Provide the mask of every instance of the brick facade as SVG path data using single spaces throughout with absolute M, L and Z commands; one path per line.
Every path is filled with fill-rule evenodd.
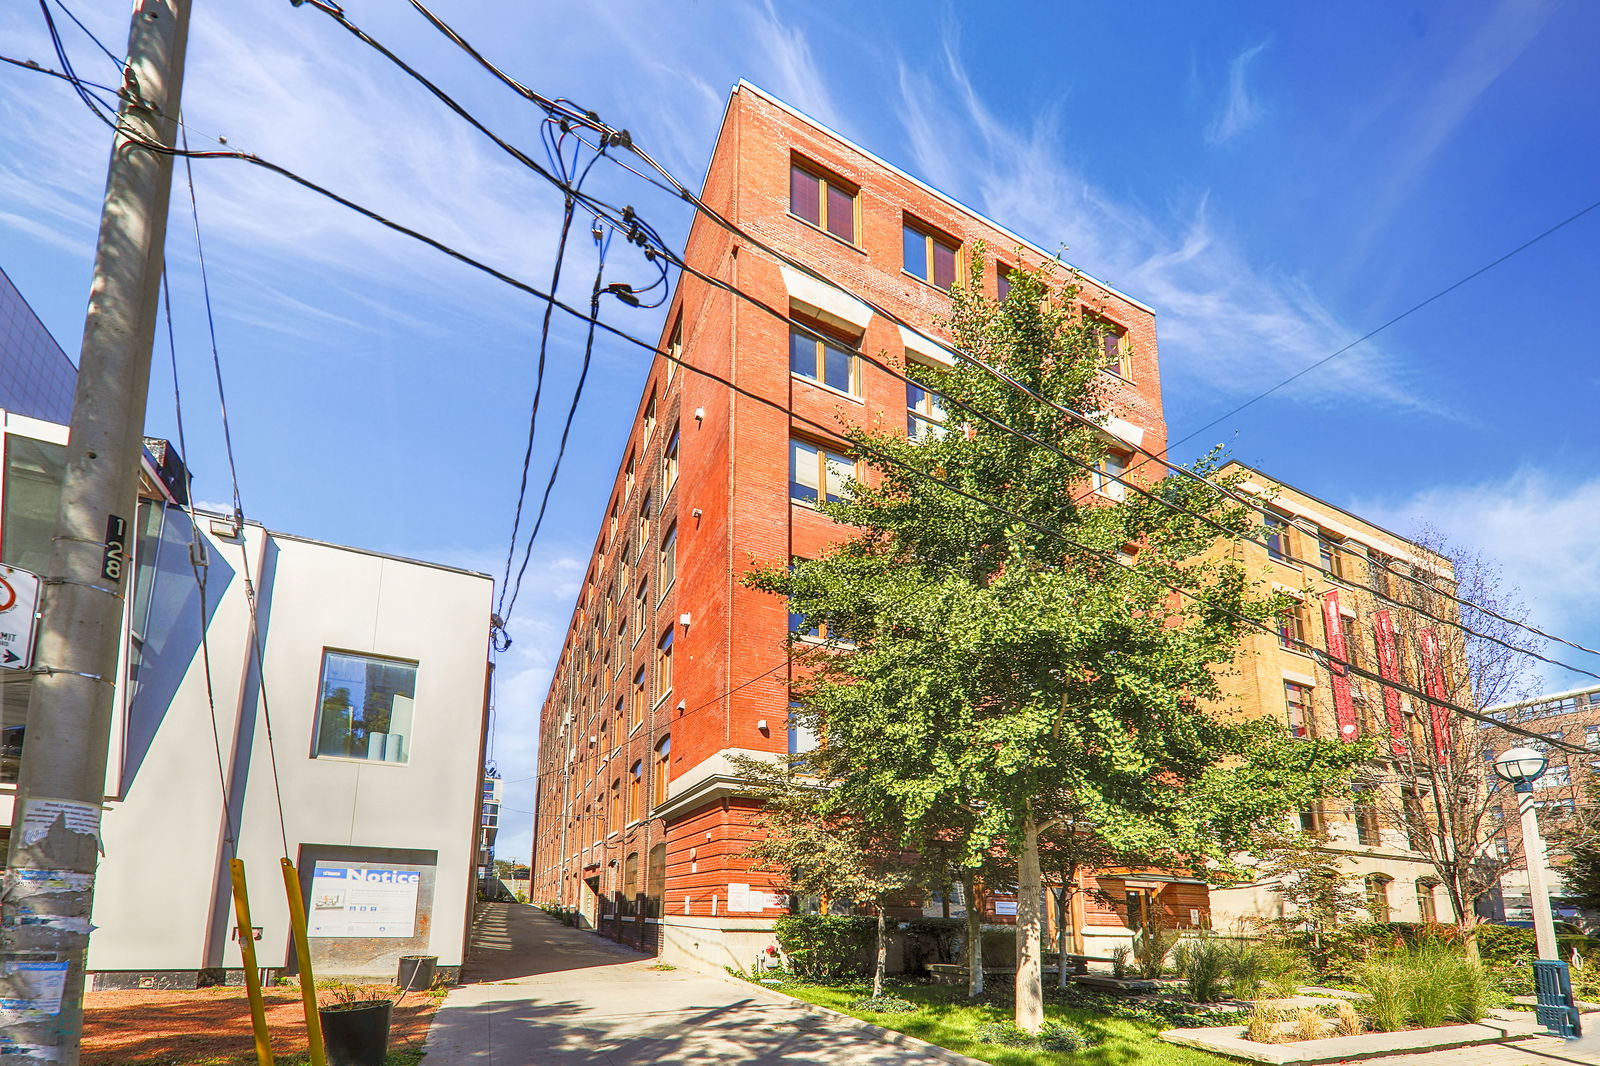
M 586 922 L 622 939 L 705 961 L 745 961 L 780 912 L 770 879 L 743 860 L 753 807 L 741 798 L 726 759 L 731 752 L 777 758 L 788 750 L 787 609 L 779 599 L 740 584 L 749 569 L 817 554 L 845 532 L 790 493 L 791 437 L 825 447 L 846 424 L 907 425 L 905 382 L 867 363 L 941 358 L 940 349 L 850 298 L 842 289 L 937 337 L 948 293 L 902 269 L 905 224 L 961 246 L 957 275 L 963 279 L 977 241 L 990 249 L 983 284 L 996 293 L 998 264 L 1034 266 L 1051 256 L 742 82 L 731 95 L 702 198 L 748 235 L 835 281 L 837 289 L 823 285 L 700 216 L 695 220 L 684 253 L 689 264 L 753 297 L 743 300 L 685 273 L 676 290 L 659 343 L 682 349 L 682 370 L 658 355 L 648 377 L 541 719 L 533 898 L 579 908 Z M 1081 300 L 1123 333 L 1125 359 L 1110 411 L 1149 450 L 1165 446 L 1153 311 L 1086 277 Z M 789 315 L 844 332 L 863 356 L 847 391 L 790 373 Z M 856 194 L 850 241 L 791 213 L 791 165 Z M 676 576 L 669 588 L 657 587 L 662 537 L 676 530 Z M 658 682 L 658 642 L 672 633 L 671 691 Z M 677 437 L 677 481 L 668 484 L 662 456 Z M 629 809 L 634 766 L 642 766 L 642 804 Z M 644 671 L 643 712 L 632 712 L 634 677 Z M 656 752 L 670 745 L 665 781 L 657 781 Z M 642 548 L 639 515 L 648 499 L 650 527 Z M 634 608 L 641 581 L 648 586 L 643 610 Z

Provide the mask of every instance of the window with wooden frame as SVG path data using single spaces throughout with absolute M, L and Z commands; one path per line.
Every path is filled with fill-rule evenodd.
M 643 814 L 643 782 L 644 766 L 643 759 L 633 762 L 630 772 L 629 781 L 627 814 L 630 822 L 639 820 Z
M 820 168 L 793 160 L 790 175 L 791 212 L 803 220 L 851 244 L 856 244 L 859 204 L 858 189 L 853 185 L 828 175 Z
M 1101 369 L 1118 377 L 1126 378 L 1130 376 L 1129 348 L 1125 328 L 1098 315 L 1086 315 L 1087 323 L 1099 351 L 1099 364 Z
M 1273 513 L 1269 513 L 1264 516 L 1265 542 L 1269 558 L 1278 561 L 1288 561 L 1290 556 L 1290 543 L 1289 522 L 1283 517 Z
M 1278 624 L 1279 643 L 1284 648 L 1301 652 L 1309 642 L 1309 621 L 1305 600 L 1293 597 L 1291 605 L 1280 614 Z
M 946 430 L 945 421 L 946 414 L 939 394 L 909 380 L 906 385 L 907 407 L 907 431 L 910 438 L 918 442 L 943 435 Z
M 657 420 L 657 404 L 655 391 L 652 390 L 644 410 L 643 419 L 643 437 L 647 442 L 654 432 Z
M 1310 735 L 1309 723 L 1310 719 L 1310 687 L 1295 682 L 1283 681 L 1286 724 L 1288 735 L 1295 738 L 1304 738 Z
M 642 558 L 649 545 L 650 539 L 652 519 L 652 497 L 651 493 L 646 493 L 641 503 L 637 523 L 639 557 Z
M 617 534 L 619 521 L 620 499 L 614 499 L 611 504 L 608 517 L 608 533 L 607 542 L 614 545 Z
M 859 361 L 852 344 L 834 332 L 807 321 L 797 321 L 791 324 L 790 341 L 790 368 L 792 374 L 853 396 L 860 395 Z
M 633 640 L 637 641 L 642 634 L 648 617 L 648 578 L 641 581 L 632 603 L 632 625 L 635 636 Z
M 1126 496 L 1126 486 L 1123 482 L 1128 472 L 1130 456 L 1125 453 L 1112 451 L 1105 454 L 1095 465 L 1091 475 L 1093 490 L 1096 494 L 1114 501 L 1123 501 Z
M 1339 628 L 1343 635 L 1346 652 L 1345 658 L 1349 665 L 1359 668 L 1363 665 L 1362 643 L 1358 638 L 1355 617 L 1340 612 L 1339 619 Z
M 936 234 L 931 228 L 908 217 L 903 224 L 903 265 L 905 272 L 946 291 L 954 284 L 958 273 L 959 243 L 946 236 Z
M 1327 574 L 1334 577 L 1342 577 L 1342 559 L 1344 554 L 1340 545 L 1329 535 L 1324 531 L 1319 531 L 1318 544 L 1319 566 Z
M 680 312 L 675 322 L 667 344 L 667 380 L 671 381 L 678 369 L 683 356 L 683 337 L 682 316 Z
M 1377 798 L 1370 786 L 1355 786 L 1353 790 L 1353 809 L 1358 845 L 1373 847 L 1381 845 L 1381 831 L 1378 811 L 1376 806 Z
M 625 494 L 631 495 L 634 486 L 636 465 L 636 452 L 630 448 L 626 462 L 625 471 Z
M 634 675 L 631 694 L 630 715 L 630 728 L 637 725 L 643 721 L 647 710 L 646 671 L 645 666 L 640 666 Z
M 673 650 L 675 631 L 673 627 L 669 625 L 660 638 L 656 649 L 655 697 L 658 702 L 670 694 L 673 683 Z
M 620 829 L 622 825 L 621 788 L 620 778 L 614 778 L 610 787 L 607 811 L 607 835 Z
M 842 498 L 847 481 L 856 473 L 855 461 L 841 452 L 801 439 L 790 439 L 791 497 L 792 501 L 815 505 L 821 499 L 835 501 Z
M 676 545 L 677 533 L 675 524 L 667 529 L 663 537 L 658 560 L 658 595 L 663 596 L 675 581 L 676 563 Z
M 1366 903 L 1370 919 L 1375 922 L 1384 923 L 1391 921 L 1391 908 L 1389 898 L 1389 887 L 1393 879 L 1387 875 L 1374 873 L 1365 877 Z
M 1011 277 L 1012 268 L 1002 263 L 996 263 L 996 275 L 997 297 L 999 302 L 1004 304 L 1008 299 L 1012 288 Z
M 654 754 L 651 785 L 652 791 L 652 807 L 658 807 L 666 802 L 670 777 L 670 735 L 661 738 L 654 747 Z
M 661 482 L 663 497 L 674 487 L 678 478 L 679 460 L 680 431 L 675 425 L 664 449 L 661 462 Z

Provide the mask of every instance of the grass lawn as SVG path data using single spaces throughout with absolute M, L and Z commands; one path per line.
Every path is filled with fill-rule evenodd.
M 923 1009 L 909 1015 L 851 1011 L 847 1004 L 865 994 L 857 984 L 840 987 L 801 983 L 785 983 L 780 990 L 795 997 L 886 1028 L 906 1033 L 953 1051 L 1000 1066 L 1060 1066 L 1066 1064 L 1089 1066 L 1219 1066 L 1232 1060 L 1162 1042 L 1154 1035 L 1164 1026 L 1104 1015 L 1091 1010 L 1046 1003 L 1046 1019 L 1071 1024 L 1088 1036 L 1093 1046 L 1075 1054 L 1015 1049 L 977 1042 L 972 1033 L 985 1022 L 1011 1020 L 1011 1008 L 988 1002 L 970 1003 L 962 987 L 906 985 L 887 988 L 885 992 L 918 1003 Z

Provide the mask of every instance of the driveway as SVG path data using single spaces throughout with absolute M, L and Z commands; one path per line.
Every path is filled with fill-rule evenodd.
M 425 1066 L 669 1066 L 713 1063 L 758 1066 L 950 1066 L 950 1059 L 891 1044 L 860 1027 L 808 1012 L 805 1008 L 732 979 L 684 970 L 653 970 L 654 960 L 593 934 L 565 927 L 530 905 L 487 904 L 477 925 L 463 985 L 453 990 L 435 1016 L 428 1038 Z

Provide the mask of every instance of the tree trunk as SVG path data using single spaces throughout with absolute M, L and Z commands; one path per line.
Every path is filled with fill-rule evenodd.
M 1084 891 L 1075 871 L 1070 883 L 1069 907 L 1072 926 L 1072 950 L 1079 955 L 1087 954 L 1084 930 L 1086 919 L 1084 904 Z
M 980 997 L 984 991 L 981 916 L 976 890 L 976 878 L 972 868 L 963 868 L 962 881 L 966 903 L 966 959 L 969 972 L 968 991 L 969 998 Z
M 886 967 L 887 945 L 885 924 L 885 908 L 881 900 L 877 908 L 876 947 L 872 996 L 877 997 L 882 996 L 884 971 Z
M 1016 950 L 1017 960 L 1014 1021 L 1017 1027 L 1027 1033 L 1038 1033 L 1043 1023 L 1043 997 L 1041 963 L 1041 880 L 1038 824 L 1030 811 L 1024 815 L 1022 845 L 1018 859 L 1018 891 L 1016 925 Z
M 1058 988 L 1066 988 L 1068 983 L 1068 967 L 1066 961 L 1068 945 L 1069 903 L 1070 888 L 1065 878 L 1058 895 L 1057 919 Z

